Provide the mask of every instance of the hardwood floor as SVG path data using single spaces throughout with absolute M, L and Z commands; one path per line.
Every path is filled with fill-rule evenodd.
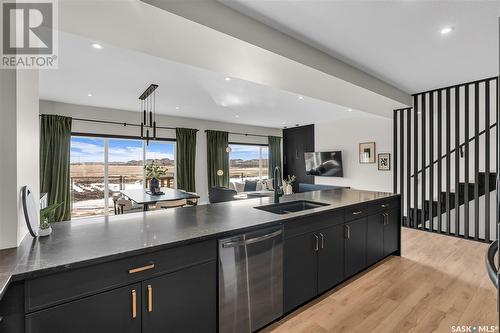
M 364 273 L 328 292 L 318 299 L 298 309 L 280 321 L 261 331 L 266 333 L 295 332 L 399 332 L 452 332 L 452 325 L 475 325 L 496 326 L 494 333 L 498 331 L 498 315 L 496 309 L 496 290 L 488 278 L 485 266 L 485 256 L 487 244 L 403 228 L 402 233 L 402 256 L 388 258 Z

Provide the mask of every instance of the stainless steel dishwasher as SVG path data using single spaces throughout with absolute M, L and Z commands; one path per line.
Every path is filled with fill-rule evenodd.
M 219 333 L 236 332 L 240 333 L 253 332 L 271 322 L 283 314 L 283 228 L 279 227 L 268 228 L 219 240 Z

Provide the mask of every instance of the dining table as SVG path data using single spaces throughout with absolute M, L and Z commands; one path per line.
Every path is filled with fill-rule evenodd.
M 135 189 L 130 189 L 120 190 L 119 192 L 123 195 L 139 205 L 143 205 L 143 211 L 149 211 L 149 205 L 155 204 L 158 202 L 173 201 L 185 199 L 187 200 L 192 199 L 199 199 L 199 196 L 185 191 L 174 189 L 166 187 L 162 187 L 159 194 L 154 194 L 148 189 L 141 188 Z

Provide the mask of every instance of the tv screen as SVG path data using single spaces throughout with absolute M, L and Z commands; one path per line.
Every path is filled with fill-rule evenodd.
M 305 152 L 306 175 L 321 176 L 339 177 L 343 177 L 342 158 L 341 151 L 334 151 L 330 152 Z

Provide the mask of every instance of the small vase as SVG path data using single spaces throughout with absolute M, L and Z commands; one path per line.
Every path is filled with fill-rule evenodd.
M 52 232 L 52 228 L 49 226 L 48 228 L 44 228 L 44 229 L 39 228 L 38 232 L 38 236 L 42 237 L 49 236 Z
M 159 180 L 155 178 L 152 178 L 150 181 L 150 189 L 151 193 L 156 193 L 159 188 Z
M 286 184 L 284 187 L 284 194 L 287 195 L 293 194 L 293 188 L 291 184 Z

